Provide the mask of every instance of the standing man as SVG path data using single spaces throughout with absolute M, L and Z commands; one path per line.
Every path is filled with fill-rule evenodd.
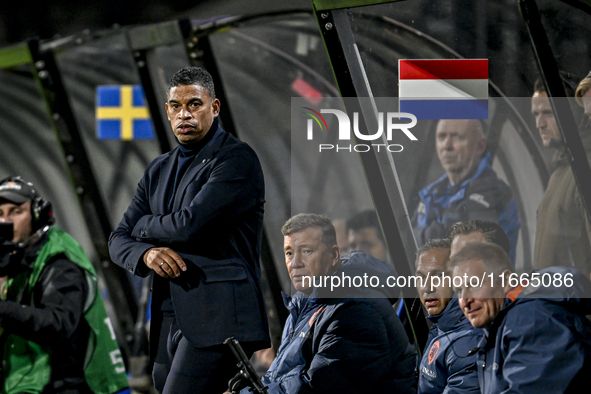
M 421 301 L 428 313 L 427 317 L 433 324 L 428 337 L 423 357 L 420 363 L 418 389 L 418 394 L 465 393 L 480 393 L 476 364 L 476 354 L 470 354 L 471 350 L 477 347 L 482 335 L 482 331 L 473 327 L 463 314 L 454 295 L 451 282 L 447 283 L 444 278 L 449 275 L 446 271 L 446 264 L 450 256 L 450 239 L 431 239 L 417 250 L 417 254 L 415 275 L 421 279 L 417 281 L 417 289 Z
M 298 214 L 288 220 L 282 228 L 286 266 L 296 293 L 292 296 L 284 295 L 284 301 L 290 312 L 283 331 L 282 341 L 275 360 L 262 380 L 270 394 L 320 393 L 325 394 L 347 393 L 351 394 L 376 392 L 383 393 L 416 393 L 416 382 L 414 376 L 415 354 L 402 325 L 392 306 L 399 290 L 388 286 L 351 285 L 364 276 L 378 277 L 385 284 L 387 276 L 394 276 L 395 272 L 392 266 L 365 253 L 356 251 L 341 256 L 332 222 L 327 217 L 314 214 Z M 346 277 L 351 278 L 347 285 L 345 278 L 342 284 L 332 289 L 328 286 L 314 285 L 327 278 L 329 284 Z M 240 393 L 248 394 L 247 388 Z
M 218 125 L 220 102 L 216 97 L 211 75 L 201 68 L 190 67 L 179 70 L 172 78 L 168 88 L 167 116 L 179 145 L 170 152 L 157 157 L 148 167 L 138 185 L 136 193 L 120 224 L 110 237 L 110 254 L 116 264 L 142 278 L 154 273 L 150 337 L 150 351 L 154 364 L 153 376 L 156 389 L 161 393 L 220 393 L 226 391 L 228 380 L 237 373 L 235 359 L 223 341 L 231 336 L 239 340 L 248 354 L 270 346 L 266 313 L 261 289 L 259 260 L 262 234 L 264 196 L 263 174 L 257 155 L 249 146 L 233 137 Z
M 19 177 L 10 177 L 0 181 L 0 222 L 3 230 L 0 237 L 0 276 L 8 276 L 0 304 L 2 367 L 1 393 L 108 394 L 118 392 L 128 387 L 122 356 L 112 330 L 99 290 L 95 270 L 83 249 L 72 237 L 57 227 L 50 227 L 54 222 L 51 203 L 40 195 L 32 184 Z
M 563 267 L 550 267 L 532 273 L 525 284 L 513 271 L 513 265 L 501 247 L 490 243 L 470 242 L 448 262 L 448 269 L 454 277 L 463 279 L 453 284 L 464 314 L 473 326 L 484 329 L 486 339 L 481 342 L 477 362 L 480 388 L 483 394 L 513 393 L 532 394 L 559 394 L 578 393 L 587 386 L 591 365 L 591 322 L 584 316 L 591 313 L 591 283 L 588 277 L 571 268 Z
M 531 101 L 531 110 L 544 147 L 555 149 L 553 160 L 554 169 L 549 180 L 548 185 L 538 209 L 537 216 L 533 268 L 538 269 L 559 265 L 573 267 L 587 275 L 591 274 L 591 227 L 568 159 L 568 155 L 547 94 L 541 80 L 537 80 L 534 86 L 534 91 Z M 591 134 L 588 129 L 581 132 L 582 142 L 587 153 L 587 158 L 591 160 Z M 565 89 L 572 98 L 572 89 Z
M 481 121 L 475 120 L 444 120 L 439 121 L 436 130 L 436 148 L 439 160 L 446 173 L 436 181 L 419 192 L 420 203 L 413 217 L 414 232 L 419 246 L 433 238 L 444 238 L 450 226 L 456 222 L 471 219 L 480 219 L 498 223 L 508 235 L 511 242 L 511 257 L 514 261 L 520 223 L 516 202 L 508 185 L 498 178 L 490 163 L 490 154 L 486 150 L 486 141 Z

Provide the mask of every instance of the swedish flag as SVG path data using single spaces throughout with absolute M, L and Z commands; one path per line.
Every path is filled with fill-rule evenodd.
M 99 139 L 120 139 L 124 140 L 141 139 L 154 139 L 154 131 L 147 106 L 146 108 L 144 93 L 142 87 L 138 85 L 121 85 L 119 86 L 97 86 L 97 106 L 96 110 L 97 130 L 97 135 Z

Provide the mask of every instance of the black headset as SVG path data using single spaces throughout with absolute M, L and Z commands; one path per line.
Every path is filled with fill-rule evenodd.
M 52 203 L 39 195 L 32 183 L 24 180 L 19 176 L 11 176 L 0 181 L 0 185 L 6 182 L 13 182 L 26 185 L 32 189 L 34 196 L 31 201 L 32 229 L 32 233 L 48 225 L 52 225 L 55 221 L 53 213 Z

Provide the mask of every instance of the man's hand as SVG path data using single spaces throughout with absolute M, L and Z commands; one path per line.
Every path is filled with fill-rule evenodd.
M 156 247 L 148 250 L 143 256 L 143 260 L 147 267 L 154 271 L 155 273 L 164 278 L 175 278 L 179 277 L 182 271 L 186 271 L 187 269 L 186 265 L 181 257 L 171 249 L 166 247 Z

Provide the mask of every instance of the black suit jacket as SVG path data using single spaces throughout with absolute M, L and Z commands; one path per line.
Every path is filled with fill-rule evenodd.
M 151 345 L 157 344 L 162 316 L 160 309 L 160 302 L 170 295 L 180 330 L 194 346 L 203 347 L 220 344 L 231 335 L 240 341 L 261 341 L 261 347 L 269 347 L 268 324 L 261 290 L 259 261 L 263 219 L 264 191 L 263 175 L 257 155 L 247 144 L 236 139 L 218 126 L 216 133 L 196 156 L 180 181 L 173 203 L 172 212 L 168 211 L 166 198 L 168 179 L 175 176 L 174 164 L 179 153 L 178 147 L 154 160 L 147 168 L 133 199 L 116 230 L 110 235 L 109 246 L 111 258 L 118 265 L 137 275 L 146 277 L 151 271 L 143 264 L 143 255 L 149 248 L 167 246 L 179 253 L 187 265 L 187 271 L 171 281 L 154 274 L 152 306 Z M 155 355 L 155 346 L 151 346 L 151 354 Z

